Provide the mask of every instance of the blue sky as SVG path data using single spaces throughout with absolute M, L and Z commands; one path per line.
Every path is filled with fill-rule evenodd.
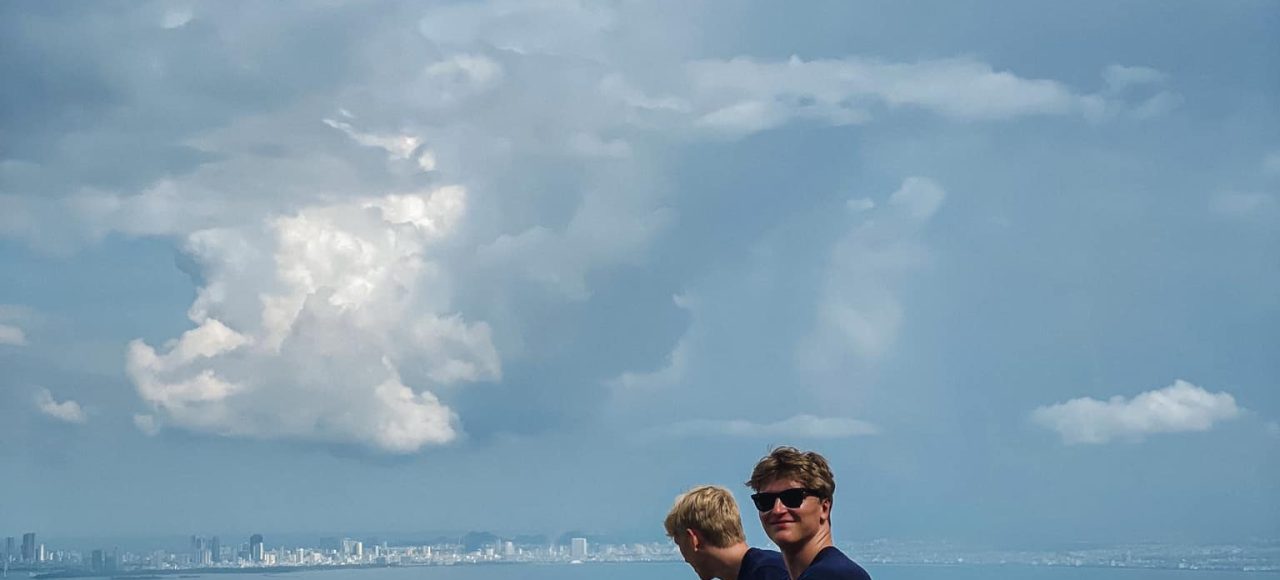
M 985 541 L 1235 540 L 1280 534 L 1280 266 L 1280 11 L 1273 2 L 1140 2 L 1082 7 L 997 3 L 584 3 L 550 0 L 528 3 L 19 3 L 0 11 L 0 333 L 0 496 L 0 522 L 54 536 L 160 533 L 450 530 L 653 532 L 678 491 L 705 481 L 741 487 L 754 461 L 776 443 L 821 450 L 837 469 L 836 538 L 952 538 Z

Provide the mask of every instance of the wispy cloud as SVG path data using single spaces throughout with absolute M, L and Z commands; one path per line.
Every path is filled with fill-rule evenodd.
M 0 304 L 0 345 L 17 346 L 25 346 L 29 344 L 27 333 L 23 326 L 30 328 L 30 324 L 39 320 L 38 315 L 31 309 L 23 306 L 6 304 Z
M 683 380 L 688 369 L 694 337 L 697 327 L 696 317 L 689 329 L 677 341 L 660 368 L 647 372 L 627 371 L 607 381 L 609 387 L 625 391 L 641 391 L 666 388 L 676 386 Z M 675 295 L 672 302 L 679 308 L 693 312 L 693 300 L 685 295 Z
M 1280 208 L 1280 203 L 1274 195 L 1260 192 L 1220 192 L 1211 197 L 1209 203 L 1210 210 L 1221 216 L 1239 219 L 1256 219 L 1270 214 Z
M 78 402 L 69 399 L 61 402 L 54 399 L 53 395 L 49 389 L 39 389 L 34 397 L 37 407 L 44 415 L 65 423 L 82 424 L 87 422 L 87 414 Z
M 845 360 L 874 361 L 887 353 L 896 340 L 903 315 L 896 288 L 901 278 L 925 262 L 928 252 L 919 240 L 919 232 L 940 208 L 946 197 L 946 191 L 936 182 L 926 177 L 908 177 L 880 208 L 870 200 L 857 200 L 848 204 L 855 219 L 847 232 L 832 248 L 820 299 L 814 314 L 814 328 L 802 342 L 797 352 L 798 365 L 809 370 L 828 370 L 839 367 Z
M 160 432 L 161 428 L 159 421 L 154 415 L 146 414 L 135 414 L 133 417 L 133 422 L 136 428 L 143 433 L 149 436 L 155 436 Z
M 14 325 L 0 323 L 0 345 L 21 346 L 26 346 L 28 343 L 25 332 L 20 328 Z
M 687 65 L 697 117 L 694 125 L 731 134 L 747 134 L 778 126 L 794 119 L 810 119 L 837 125 L 859 124 L 868 121 L 885 108 L 914 108 L 961 120 L 1002 120 L 1035 115 L 1077 115 L 1093 120 L 1131 109 L 1138 116 L 1150 116 L 1177 104 L 1177 95 L 1163 92 L 1132 105 L 1117 93 L 1136 86 L 1162 83 L 1165 75 L 1150 68 L 1111 66 L 1104 73 L 1112 94 L 1084 94 L 1054 80 L 1026 78 L 968 57 L 914 62 L 890 62 L 854 56 L 838 59 L 807 61 L 795 56 L 784 62 L 761 61 L 750 58 L 696 61 Z
M 1157 84 L 1165 82 L 1168 78 L 1166 74 L 1156 69 L 1142 66 L 1130 66 L 1113 64 L 1106 67 L 1103 71 L 1103 77 L 1111 91 L 1118 92 L 1132 87 L 1151 84 Z
M 1280 175 L 1280 150 L 1272 151 L 1265 155 L 1262 164 L 1262 169 L 1264 173 L 1272 175 Z
M 769 423 L 761 423 L 744 420 L 692 420 L 655 428 L 652 432 L 654 436 L 680 438 L 693 437 L 726 437 L 792 439 L 836 439 L 876 435 L 881 431 L 874 424 L 857 419 L 833 417 L 820 417 L 804 414 Z
M 1030 415 L 1035 423 L 1058 433 L 1066 444 L 1101 444 L 1117 439 L 1139 440 L 1151 434 L 1209 431 L 1216 423 L 1238 417 L 1241 412 L 1233 396 L 1226 392 L 1212 393 L 1182 379 L 1167 387 L 1142 393 L 1130 399 L 1117 395 L 1105 401 L 1086 397 L 1037 408 Z

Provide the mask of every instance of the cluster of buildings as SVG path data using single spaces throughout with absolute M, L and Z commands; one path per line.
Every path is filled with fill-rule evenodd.
M 18 548 L 15 537 L 11 536 L 5 538 L 3 561 L 5 565 L 16 563 L 21 564 L 34 564 L 46 561 L 48 555 L 44 544 L 37 543 L 34 531 L 23 534 L 20 551 Z
M 231 549 L 223 546 L 218 536 L 206 537 L 195 535 L 191 536 L 189 558 L 184 558 L 180 555 L 172 555 L 162 551 L 152 553 L 149 564 L 158 569 L 174 565 L 196 567 L 211 567 L 227 563 L 236 563 L 267 564 L 267 557 L 263 537 L 260 533 L 249 536 L 248 542 L 240 545 L 238 549 Z
M 127 572 L 276 567 L 399 566 L 516 562 L 543 563 L 573 563 L 589 561 L 650 561 L 671 559 L 675 553 L 673 545 L 667 542 L 591 546 L 585 537 L 567 538 L 567 543 L 519 544 L 512 540 L 494 539 L 479 546 L 445 541 L 429 545 L 391 546 L 386 542 L 371 542 L 350 538 L 323 540 L 324 547 L 295 547 L 277 546 L 268 548 L 261 534 L 253 534 L 243 543 L 227 544 L 218 536 L 192 535 L 187 550 L 121 551 L 117 549 L 95 549 L 84 552 L 71 550 L 47 550 L 43 544 L 36 544 L 35 533 L 26 533 L 20 551 L 14 538 L 8 538 L 4 561 L 6 569 L 15 568 L 41 572 L 55 572 L 61 575 L 108 575 Z
M 53 570 L 78 570 L 88 572 L 111 573 L 129 569 L 169 569 L 204 568 L 228 565 L 240 566 L 269 564 L 262 536 L 254 533 L 238 550 L 230 550 L 222 545 L 219 537 L 191 536 L 191 549 L 186 553 L 174 553 L 159 549 L 146 555 L 129 552 L 122 553 L 117 549 L 94 549 L 87 552 L 72 550 L 50 550 L 42 543 L 37 543 L 35 532 L 23 533 L 21 548 L 17 549 L 15 537 L 6 537 L 4 554 L 0 560 L 5 571 L 10 569 Z

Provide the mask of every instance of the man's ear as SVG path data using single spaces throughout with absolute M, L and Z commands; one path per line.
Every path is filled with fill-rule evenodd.
M 831 511 L 833 504 L 832 500 L 830 498 L 826 498 L 821 501 L 822 509 L 822 516 L 825 521 L 830 521 Z
M 689 545 L 692 550 L 697 551 L 701 549 L 702 545 L 702 541 L 699 533 L 695 530 L 691 528 L 687 528 L 685 531 L 689 540 Z

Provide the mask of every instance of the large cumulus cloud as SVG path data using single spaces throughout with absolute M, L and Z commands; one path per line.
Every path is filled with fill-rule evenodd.
M 458 437 L 457 416 L 427 388 L 501 377 L 501 366 L 486 323 L 468 321 L 449 309 L 448 283 L 431 257 L 433 246 L 452 232 L 465 210 L 466 192 L 458 187 L 445 187 L 428 192 L 400 194 L 305 209 L 296 215 L 273 218 L 257 228 L 201 230 L 188 236 L 188 252 L 200 262 L 206 280 L 188 314 L 197 326 L 158 351 L 139 339 L 130 344 L 127 367 L 141 397 L 151 406 L 157 419 L 140 420 L 149 428 L 158 423 L 224 435 L 296 438 L 361 444 L 392 452 L 409 452 Z M 405 385 L 403 374 L 414 376 L 417 390 Z

